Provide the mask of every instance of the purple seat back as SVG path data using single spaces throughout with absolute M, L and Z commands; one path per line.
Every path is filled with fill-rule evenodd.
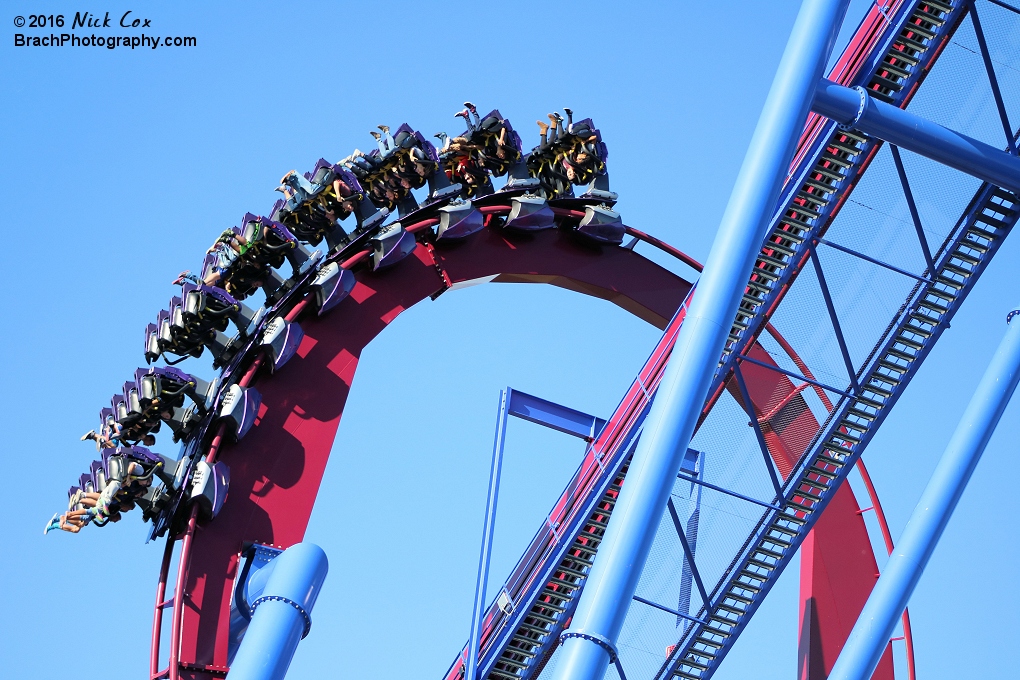
M 146 369 L 146 373 L 182 383 L 193 382 L 196 380 L 191 375 L 175 367 L 169 366 L 157 366 Z
M 260 222 L 276 236 L 283 240 L 296 243 L 297 239 L 289 230 L 286 226 L 278 222 L 273 221 L 265 217 L 259 218 Z
M 329 168 L 333 165 L 321 157 L 316 163 L 310 173 L 306 173 L 306 178 L 311 182 L 318 173 L 320 169 Z
M 142 446 L 136 445 L 121 447 L 118 451 L 119 455 L 136 460 L 146 466 L 151 467 L 161 462 L 163 458 Z
M 336 176 L 336 178 L 342 181 L 356 194 L 363 193 L 363 189 L 355 175 L 347 169 L 338 164 L 331 167 Z
M 200 291 L 226 305 L 230 306 L 237 305 L 238 301 L 225 290 L 221 288 L 202 284 L 195 287 L 195 289 Z
M 286 204 L 286 201 L 283 199 L 278 199 L 273 205 L 269 213 L 272 219 L 278 219 L 281 215 L 282 211 Z

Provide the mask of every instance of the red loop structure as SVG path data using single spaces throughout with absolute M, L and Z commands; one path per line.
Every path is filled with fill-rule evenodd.
M 436 248 L 421 244 L 400 266 L 380 272 L 358 271 L 357 283 L 349 298 L 325 317 L 301 316 L 304 338 L 295 358 L 279 374 L 258 383 L 263 398 L 259 418 L 250 434 L 238 444 L 223 444 L 222 432 L 213 439 L 209 457 L 226 461 L 231 469 L 231 499 L 214 522 L 200 527 L 193 511 L 183 532 L 167 543 L 157 591 L 151 670 L 152 678 L 221 678 L 226 670 L 230 601 L 242 548 L 251 541 L 283 547 L 301 542 L 363 348 L 404 310 L 455 285 L 475 281 L 502 283 L 545 283 L 606 300 L 663 330 L 683 320 L 677 313 L 692 284 L 627 248 L 594 249 L 555 229 L 517 237 L 491 229 L 450 247 Z M 830 540 L 810 550 L 818 566 L 803 573 L 808 600 L 839 603 L 841 615 L 860 609 L 878 573 L 864 523 L 851 491 L 844 489 L 839 506 L 827 513 L 828 523 L 814 532 Z M 769 445 L 779 469 L 788 473 L 800 452 L 790 448 L 800 437 L 799 428 L 819 427 L 790 379 L 768 369 L 749 366 L 744 369 L 756 415 L 782 409 L 784 426 L 769 431 Z M 671 347 L 668 332 L 641 373 L 646 386 L 635 382 L 620 408 L 640 401 L 644 386 L 652 390 Z M 173 606 L 169 668 L 158 669 L 159 641 L 163 609 Z M 165 599 L 174 539 L 180 541 L 180 557 L 173 598 Z M 629 233 L 700 269 L 696 260 L 632 228 Z M 263 360 L 258 357 L 243 375 L 242 386 L 251 384 Z M 825 575 L 826 565 L 840 565 L 840 577 L 830 583 L 814 574 Z M 303 299 L 286 316 L 295 321 L 308 305 Z M 819 636 L 838 619 L 823 616 Z M 769 354 L 757 347 L 751 355 L 771 363 Z M 342 264 L 352 268 L 367 255 L 358 254 Z M 892 678 L 891 658 L 884 677 Z M 618 411 L 609 422 L 619 421 L 624 414 Z

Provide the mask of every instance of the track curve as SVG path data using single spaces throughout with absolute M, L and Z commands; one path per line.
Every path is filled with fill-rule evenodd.
M 595 248 L 558 229 L 517 236 L 497 229 L 487 229 L 471 238 L 451 244 L 420 243 L 399 266 L 378 272 L 357 271 L 357 283 L 350 297 L 329 313 L 319 318 L 301 303 L 287 316 L 300 319 L 305 335 L 296 355 L 282 371 L 268 379 L 265 367 L 258 385 L 264 400 L 253 432 L 238 444 L 225 444 L 218 454 L 231 468 L 231 500 L 212 524 L 195 527 L 180 577 L 185 606 L 174 611 L 176 637 L 172 652 L 179 662 L 171 665 L 169 677 L 196 678 L 222 677 L 227 668 L 230 599 L 241 552 L 246 543 L 256 542 L 285 547 L 302 540 L 363 348 L 403 311 L 426 298 L 470 282 L 544 283 L 607 300 L 659 328 L 666 328 L 691 289 L 692 284 L 627 248 Z M 746 375 L 757 415 L 785 409 L 784 426 L 774 429 L 768 446 L 784 476 L 796 458 L 782 443 L 785 435 L 801 442 L 803 428 L 818 427 L 790 379 L 764 368 Z M 841 587 L 872 587 L 874 557 L 860 552 L 860 541 L 853 541 L 853 551 L 837 541 L 827 550 L 830 557 L 847 563 L 851 577 Z M 832 512 L 863 526 L 856 502 L 850 493 L 846 507 Z M 665 337 L 658 358 L 663 364 L 672 346 Z M 754 353 L 766 362 L 772 360 L 763 349 Z M 164 675 L 156 670 L 157 655 L 153 655 L 153 675 Z M 865 560 L 858 565 L 852 553 L 860 554 Z
M 305 316 L 301 320 L 305 336 L 296 356 L 279 374 L 258 384 L 263 396 L 260 417 L 250 434 L 236 445 L 226 447 L 221 457 L 231 468 L 231 500 L 214 522 L 196 530 L 185 590 L 189 604 L 183 610 L 180 662 L 192 667 L 224 668 L 231 589 L 241 547 L 247 540 L 286 547 L 302 539 L 362 349 L 401 312 L 446 288 L 437 266 L 443 268 L 453 284 L 492 277 L 492 281 L 547 283 L 608 300 L 658 327 L 664 327 L 690 289 L 689 283 L 631 251 L 620 248 L 599 250 L 583 245 L 556 229 L 516 238 L 490 229 L 467 242 L 438 250 L 421 243 L 399 266 L 378 273 L 362 272 L 350 297 L 324 317 Z

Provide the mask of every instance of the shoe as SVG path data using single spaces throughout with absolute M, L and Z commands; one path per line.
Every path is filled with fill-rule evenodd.
M 191 282 L 196 284 L 196 285 L 201 283 L 197 276 L 193 274 L 190 270 L 186 270 L 181 272 L 175 280 L 172 285 L 182 285 L 186 282 Z
M 470 102 L 464 102 L 464 106 L 472 113 L 476 113 L 476 107 Z
M 388 133 L 390 129 L 389 126 L 385 125 L 378 125 L 377 127 L 384 133 Z
M 568 116 L 572 116 L 573 114 L 573 110 L 567 107 L 564 107 L 563 110 Z
M 374 139 L 379 140 L 381 139 L 382 135 L 379 133 L 374 131 L 370 131 L 370 135 L 373 136 Z
M 466 120 L 468 120 L 469 113 L 466 109 L 464 110 L 459 112 L 455 114 L 455 117 L 462 117 Z
M 95 440 L 97 437 L 95 430 L 91 430 L 80 438 L 80 441 Z

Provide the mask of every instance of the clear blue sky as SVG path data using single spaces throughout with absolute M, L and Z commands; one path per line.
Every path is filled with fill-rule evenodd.
M 501 110 L 532 144 L 535 119 L 564 106 L 595 119 L 609 145 L 612 182 L 625 221 L 704 260 L 795 14 L 796 2 L 554 3 L 238 3 L 158 2 L 90 7 L 118 18 L 127 9 L 151 20 L 154 34 L 197 37 L 197 47 L 138 50 L 14 48 L 12 17 L 33 12 L 73 15 L 81 6 L 40 0 L 7 3 L 0 75 L 0 173 L 7 197 L 2 264 L 9 283 L 1 299 L 0 418 L 8 493 L 0 630 L 1 676 L 51 678 L 100 672 L 113 677 L 140 677 L 147 672 L 150 622 L 161 545 L 146 544 L 137 516 L 105 529 L 43 537 L 40 529 L 94 453 L 77 439 L 142 360 L 142 331 L 176 290 L 169 283 L 182 268 L 197 268 L 211 239 L 247 212 L 267 212 L 282 173 L 373 146 L 368 130 L 407 122 L 427 133 L 455 129 L 453 114 L 465 99 Z M 415 676 L 439 678 L 466 639 L 497 393 L 505 384 L 601 415 L 608 415 L 658 337 L 657 331 L 608 304 L 542 286 L 473 287 L 408 310 L 364 354 L 307 536 L 329 553 L 330 575 L 290 677 L 407 677 L 403 661 L 415 656 Z M 937 677 L 967 661 L 967 676 L 1002 679 L 1015 673 L 1020 604 L 1010 571 L 1018 560 L 1014 474 L 1020 405 L 1007 412 L 912 601 L 919 677 Z M 1020 241 L 1007 243 L 866 454 L 897 536 L 1004 329 L 1004 314 L 1019 301 Z M 511 424 L 492 579 L 501 583 L 580 459 L 574 442 L 523 423 Z M 716 678 L 791 678 L 796 664 L 797 577 L 791 568 L 758 614 Z M 938 103 L 929 115 L 992 131 L 985 93 Z M 1018 34 L 988 31 L 998 44 L 1013 123 L 1020 121 Z M 870 3 L 857 0 L 851 10 L 850 29 Z M 984 74 L 960 70 L 960 83 L 969 87 Z M 388 537 L 398 535 L 398 555 L 386 555 Z M 933 195 L 922 208 L 938 213 Z M 961 32 L 955 51 L 971 44 Z

